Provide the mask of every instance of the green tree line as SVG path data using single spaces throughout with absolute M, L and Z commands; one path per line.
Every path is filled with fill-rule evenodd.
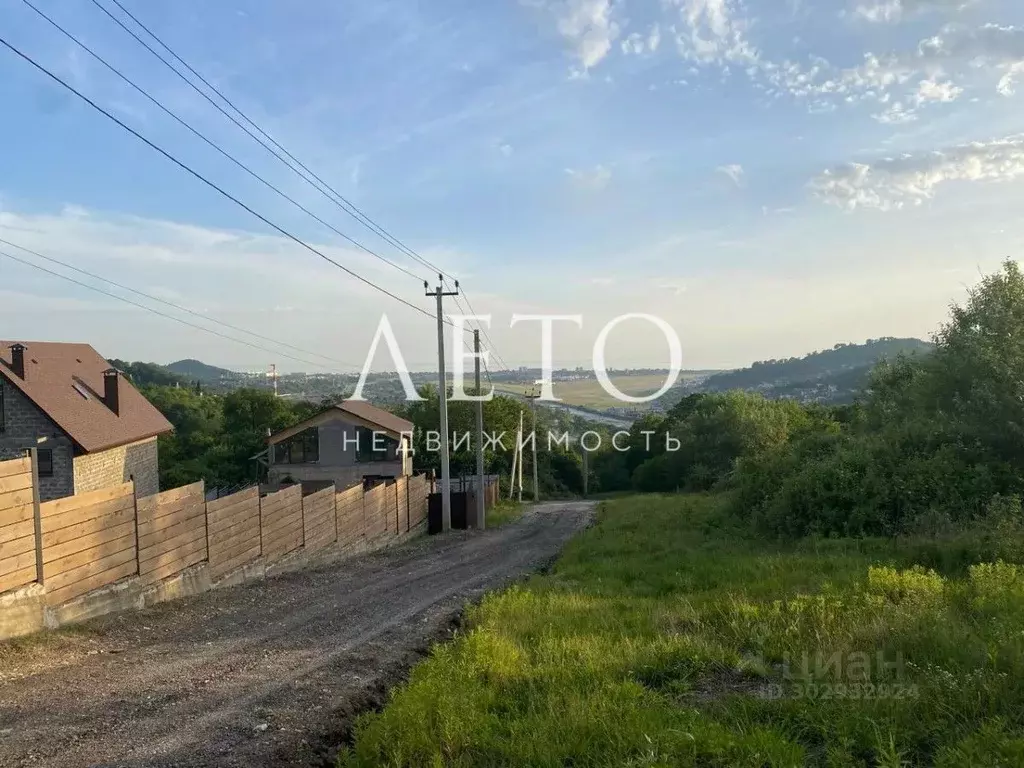
M 603 452 L 595 460 L 596 486 L 603 490 L 673 491 L 718 489 L 732 492 L 734 513 L 766 533 L 782 536 L 823 535 L 894 535 L 966 526 L 998 516 L 1020 519 L 1020 495 L 1024 490 L 1024 277 L 1016 263 L 1007 261 L 999 272 L 985 277 L 935 334 L 933 349 L 925 354 L 901 355 L 877 365 L 855 404 L 835 407 L 809 406 L 738 392 L 692 395 L 661 417 L 649 416 L 633 426 L 630 443 L 639 448 L 652 430 L 651 451 Z M 678 450 L 666 451 L 664 435 L 671 435 Z

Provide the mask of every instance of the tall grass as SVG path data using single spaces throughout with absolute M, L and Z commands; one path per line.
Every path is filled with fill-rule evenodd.
M 785 766 L 1024 765 L 1024 568 L 1005 562 L 980 564 L 972 543 L 827 540 L 785 545 L 753 539 L 720 515 L 721 500 L 708 496 L 643 496 L 606 502 L 597 525 L 570 544 L 554 571 L 487 598 L 469 612 L 467 630 L 414 669 L 408 684 L 395 691 L 384 711 L 361 718 L 353 746 L 338 759 L 341 766 Z M 935 549 L 957 551 L 945 568 Z

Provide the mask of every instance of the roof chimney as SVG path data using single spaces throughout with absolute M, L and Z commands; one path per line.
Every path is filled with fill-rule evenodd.
M 20 343 L 15 343 L 10 347 L 12 356 L 11 368 L 16 375 L 23 380 L 25 379 L 25 366 L 24 353 L 27 347 Z
M 104 371 L 104 402 L 107 406 L 115 415 L 119 415 L 119 373 L 116 369 L 112 368 Z

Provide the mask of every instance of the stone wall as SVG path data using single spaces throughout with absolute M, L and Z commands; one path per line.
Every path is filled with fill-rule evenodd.
M 40 498 L 44 501 L 70 495 L 75 492 L 73 465 L 73 444 L 60 428 L 2 375 L 0 375 L 4 412 L 4 428 L 0 435 L 0 459 L 21 457 L 25 450 L 33 447 L 44 450 L 51 450 L 53 459 L 53 477 L 40 477 Z
M 74 459 L 74 493 L 80 494 L 116 485 L 134 480 L 137 497 L 149 496 L 159 492 L 158 458 L 158 439 L 154 437 L 142 441 L 94 453 L 79 456 Z

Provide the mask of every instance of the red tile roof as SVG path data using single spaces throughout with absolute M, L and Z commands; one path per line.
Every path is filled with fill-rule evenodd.
M 0 341 L 0 375 L 23 393 L 86 452 L 95 452 L 152 437 L 173 430 L 171 423 L 133 387 L 123 375 L 118 378 L 118 415 L 104 403 L 104 371 L 110 369 L 111 365 L 88 344 Z M 24 344 L 25 378 L 21 378 L 13 371 L 11 346 L 16 343 Z

